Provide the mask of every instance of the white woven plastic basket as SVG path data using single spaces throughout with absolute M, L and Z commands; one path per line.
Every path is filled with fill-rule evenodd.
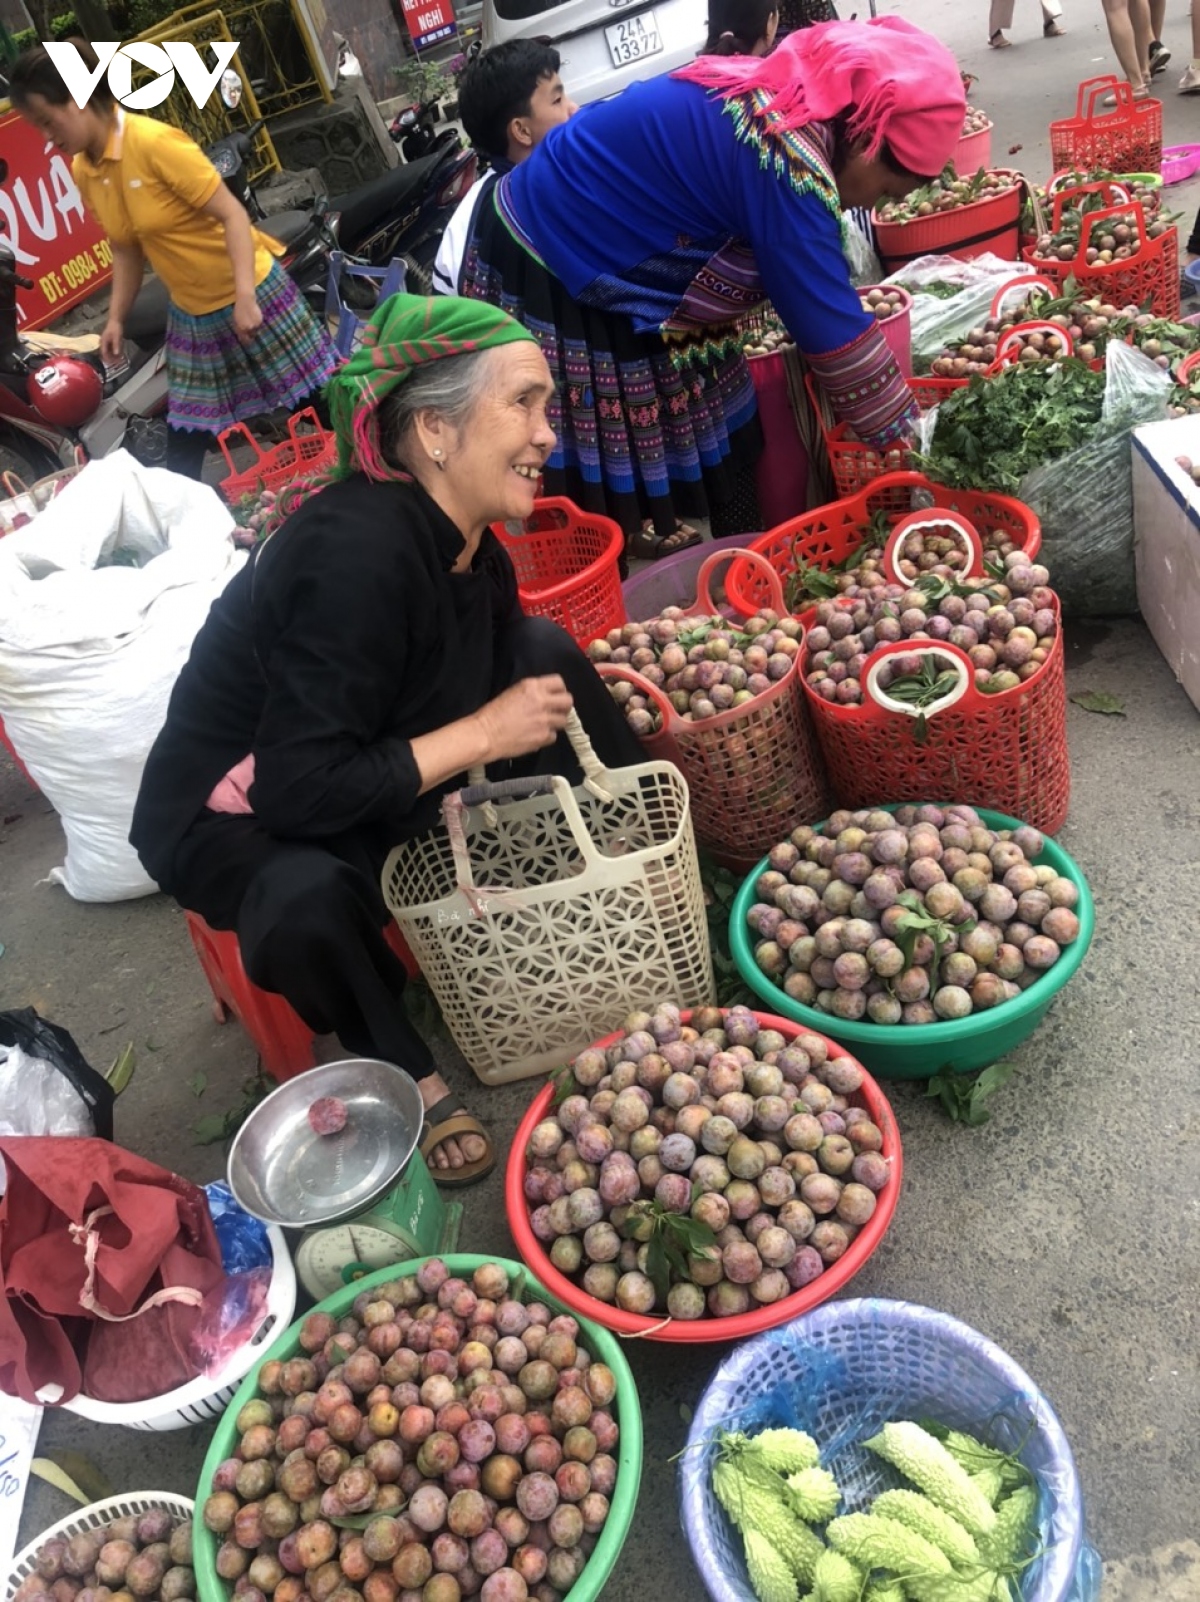
M 59 1537 L 67 1538 L 107 1524 L 118 1518 L 162 1510 L 179 1519 L 192 1519 L 194 1512 L 194 1501 L 170 1492 L 149 1491 L 111 1497 L 78 1509 L 46 1530 L 15 1556 L 4 1585 L 3 1602 L 8 1602 L 22 1581 L 35 1570 L 37 1554 L 49 1540 Z
M 712 1003 L 714 986 L 706 917 L 686 781 L 673 764 L 657 760 L 610 771 L 600 763 L 575 713 L 566 730 L 586 777 L 575 789 L 559 776 L 476 784 L 446 799 L 439 828 L 392 851 L 383 869 L 384 897 L 436 998 L 457 1045 L 484 1083 L 504 1083 L 556 1067 L 617 1026 L 629 1010 L 667 997 L 688 1008 Z
M 137 1402 L 111 1403 L 79 1395 L 61 1405 L 64 1409 L 101 1424 L 119 1424 L 135 1430 L 164 1432 L 219 1418 L 241 1382 L 270 1342 L 292 1322 L 296 1300 L 296 1276 L 284 1235 L 275 1225 L 266 1227 L 273 1254 L 272 1274 L 263 1321 L 252 1339 L 235 1352 L 216 1374 L 202 1375 L 169 1392 Z

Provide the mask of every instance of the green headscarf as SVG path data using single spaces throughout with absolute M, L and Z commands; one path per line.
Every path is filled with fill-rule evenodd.
M 452 297 L 424 297 L 401 293 L 384 300 L 367 320 L 362 344 L 326 384 L 325 394 L 338 443 L 338 465 L 333 476 L 341 478 L 358 469 L 376 481 L 397 477 L 397 470 L 387 464 L 379 443 L 378 408 L 385 397 L 420 365 L 440 359 L 533 339 L 533 335 L 505 311 L 481 301 Z

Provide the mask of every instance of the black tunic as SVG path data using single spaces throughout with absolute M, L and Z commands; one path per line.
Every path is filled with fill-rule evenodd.
M 505 627 L 522 617 L 511 560 L 489 530 L 468 573 L 451 573 L 465 545 L 459 530 L 417 484 L 373 483 L 357 474 L 311 498 L 260 548 L 214 604 L 172 693 L 165 724 L 148 758 L 129 836 L 150 874 L 170 892 L 175 851 L 220 779 L 251 752 L 256 760 L 250 802 L 261 825 L 276 838 L 315 842 L 354 832 L 376 842 L 379 859 L 399 840 L 432 826 L 446 785 L 423 796 L 410 741 L 474 712 L 507 682 L 496 667 Z

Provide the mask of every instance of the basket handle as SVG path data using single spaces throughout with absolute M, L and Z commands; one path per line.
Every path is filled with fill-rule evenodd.
M 629 665 L 616 663 L 599 663 L 594 665 L 599 676 L 604 679 L 622 680 L 629 683 L 654 703 L 662 721 L 662 726 L 657 733 L 643 738 L 644 745 L 666 740 L 672 741 L 673 732 L 683 721 L 663 691 Z
M 312 407 L 306 407 L 288 418 L 288 432 L 293 442 L 297 442 L 301 439 L 312 437 L 312 434 L 323 435 L 326 431 L 319 416 Z M 297 426 L 302 423 L 308 425 L 304 433 L 300 432 Z
M 936 507 L 909 513 L 900 518 L 894 526 L 885 547 L 883 561 L 885 574 L 896 583 L 908 586 L 911 581 L 900 572 L 898 564 L 902 545 L 908 534 L 927 528 L 942 528 L 949 526 L 965 542 L 969 555 L 969 561 L 965 576 L 984 577 L 984 555 L 982 542 L 975 526 L 968 518 L 953 510 Z
M 782 582 L 772 566 L 758 553 L 748 548 L 735 547 L 730 549 L 714 552 L 705 559 L 700 568 L 697 579 L 697 610 L 715 614 L 717 609 L 711 595 L 709 586 L 711 575 L 725 564 L 743 558 L 767 580 L 771 606 L 782 617 L 787 615 L 787 611 Z
M 1052 227 L 1056 230 L 1068 203 L 1088 194 L 1096 194 L 1101 197 L 1108 211 L 1102 212 L 1083 213 L 1083 217 L 1106 215 L 1115 207 L 1124 211 L 1134 204 L 1141 204 L 1126 198 L 1122 199 L 1118 192 L 1121 187 L 1106 180 L 1099 180 L 1091 183 L 1074 185 L 1060 190 L 1054 195 L 1052 205 Z
M 7 469 L 0 473 L 0 480 L 8 498 L 16 498 L 20 496 L 29 494 L 29 488 L 16 472 Z
M 1064 356 L 1074 355 L 1074 343 L 1069 330 L 1047 320 L 1031 319 L 1013 327 L 998 344 L 996 358 L 987 371 L 987 376 L 994 376 L 1005 368 L 1019 363 L 1019 359 L 1013 352 L 1014 343 L 1024 334 L 1035 331 L 1052 334 L 1061 340 L 1065 347 Z
M 1021 183 L 1033 217 L 1035 230 L 1039 235 L 1045 231 L 1045 215 L 1043 206 L 1037 190 L 1037 186 L 1022 174 Z
M 233 460 L 226 441 L 237 436 L 240 443 L 248 443 L 253 449 L 256 459 L 255 467 L 261 463 L 267 454 L 262 448 L 245 424 L 239 421 L 217 434 L 217 444 L 223 455 L 231 474 L 237 474 L 238 470 Z
M 532 776 L 499 781 L 488 781 L 481 765 L 469 770 L 467 787 L 458 793 L 464 806 L 490 804 L 498 800 L 515 799 L 531 795 L 552 793 L 553 775 Z M 608 771 L 596 754 L 589 737 L 577 713 L 571 709 L 564 731 L 583 772 L 585 787 L 599 800 L 610 803 L 614 796 L 605 781 Z
M 1119 111 L 1126 109 L 1133 104 L 1131 84 L 1110 74 L 1082 81 L 1078 87 L 1075 117 L 1091 122 L 1095 119 L 1095 104 L 1098 97 L 1106 92 L 1113 92 L 1116 103 L 1114 110 Z
M 1043 275 L 1037 274 L 1021 278 L 1014 278 L 1001 285 L 994 294 L 990 309 L 990 317 L 999 318 L 1002 314 L 1003 302 L 1010 294 L 1019 289 L 1027 292 L 1036 287 L 1045 289 L 1053 300 L 1060 296 L 1060 287 Z
M 870 655 L 863 681 L 863 698 L 872 702 L 881 710 L 927 720 L 951 708 L 967 697 L 974 687 L 974 667 L 965 652 L 948 642 L 930 641 L 915 645 L 905 640 L 880 645 Z M 930 706 L 922 708 L 893 698 L 878 686 L 879 674 L 887 659 L 899 655 L 947 658 L 956 676 L 956 683 L 944 696 Z
M 501 904 L 507 892 L 490 890 L 475 883 L 462 817 L 467 805 L 480 805 L 488 809 L 496 801 L 545 794 L 556 794 L 576 843 L 589 869 L 611 859 L 596 847 L 568 782 L 558 775 L 548 775 L 493 782 L 481 781 L 444 797 L 441 808 L 450 843 L 460 890 L 470 899 L 482 893 Z M 578 714 L 572 709 L 564 729 L 584 773 L 584 787 L 600 801 L 610 805 L 617 797 L 609 782 L 611 774 L 597 756 Z M 494 826 L 494 813 L 488 824 Z M 475 801 L 466 800 L 473 793 Z
M 1096 223 L 1112 218 L 1128 221 L 1132 220 L 1137 226 L 1139 238 L 1139 250 L 1156 242 L 1149 239 L 1143 205 L 1135 201 L 1084 214 L 1082 221 L 1079 245 L 1072 265 L 1078 270 L 1095 271 L 1098 267 L 1128 265 L 1124 263 L 1102 264 L 1098 263 L 1089 268 L 1086 260 L 1086 254 Z

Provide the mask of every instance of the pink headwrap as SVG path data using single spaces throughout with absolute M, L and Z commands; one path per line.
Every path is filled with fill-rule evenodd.
M 896 160 L 913 173 L 930 178 L 941 172 L 961 136 L 966 110 L 966 92 L 953 54 L 935 38 L 899 17 L 890 14 L 865 21 L 830 22 L 791 32 L 767 58 L 704 56 L 672 75 L 719 92 L 725 97 L 759 90 L 773 96 L 765 110 L 783 131 L 849 113 L 848 137 L 864 144 L 867 157 L 875 158 L 885 142 Z

